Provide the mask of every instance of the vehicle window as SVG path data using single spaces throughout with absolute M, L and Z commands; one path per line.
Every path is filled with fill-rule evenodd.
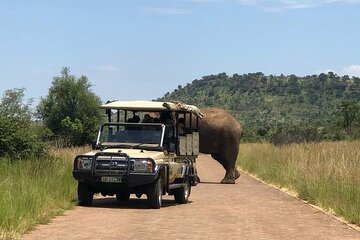
M 162 129 L 161 125 L 137 124 L 126 125 L 116 124 L 107 124 L 103 126 L 100 136 L 100 143 L 126 143 L 151 144 L 155 144 L 159 145 L 161 143 Z

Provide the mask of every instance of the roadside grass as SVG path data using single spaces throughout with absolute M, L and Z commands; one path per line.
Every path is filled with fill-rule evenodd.
M 355 224 L 360 225 L 360 141 L 352 142 L 327 142 L 303 144 L 295 144 L 278 147 L 267 143 L 246 143 L 240 145 L 240 153 L 238 159 L 238 165 L 243 170 L 279 187 L 283 187 L 297 193 L 298 197 L 338 215 L 343 217 L 350 222 Z
M 76 204 L 76 182 L 72 176 L 72 161 L 74 157 L 79 151 L 87 151 L 83 148 L 77 149 L 51 149 L 52 157 L 45 159 L 31 159 L 19 160 L 11 162 L 11 160 L 6 158 L 0 158 L 0 190 L 1 194 L 0 201 L 0 239 L 10 239 L 17 238 L 24 233 L 36 226 L 37 224 L 46 223 L 54 216 L 62 214 L 65 210 L 73 208 Z

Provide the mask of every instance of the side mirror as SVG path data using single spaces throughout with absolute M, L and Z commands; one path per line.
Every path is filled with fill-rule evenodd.
M 92 145 L 92 149 L 94 150 L 98 149 L 98 147 L 95 140 L 94 142 L 93 140 Z

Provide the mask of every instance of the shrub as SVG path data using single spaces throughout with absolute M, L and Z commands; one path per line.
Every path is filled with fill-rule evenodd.
M 8 156 L 12 158 L 17 158 L 26 157 L 32 155 L 37 156 L 41 156 L 45 155 L 45 146 L 35 134 L 31 130 L 29 125 L 24 125 L 24 123 L 17 121 L 8 118 L 0 117 L 0 156 Z
M 25 89 L 13 89 L 5 91 L 5 92 L 0 102 L 0 156 L 8 156 L 12 159 L 16 159 L 27 156 L 40 156 L 44 155 L 46 151 L 44 150 L 45 146 L 41 140 L 37 136 L 33 130 L 31 121 L 32 115 L 30 109 L 31 100 L 24 101 L 24 93 Z
M 306 127 L 292 126 L 294 127 L 284 128 L 280 128 L 274 133 L 270 137 L 270 142 L 274 144 L 275 145 L 282 145 L 294 143 L 315 142 L 320 140 L 321 138 L 317 128 L 313 127 Z

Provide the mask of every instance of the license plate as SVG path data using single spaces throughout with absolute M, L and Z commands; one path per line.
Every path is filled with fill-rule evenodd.
M 119 177 L 103 176 L 101 178 L 101 182 L 105 182 L 116 183 L 121 183 L 121 180 L 123 180 Z

